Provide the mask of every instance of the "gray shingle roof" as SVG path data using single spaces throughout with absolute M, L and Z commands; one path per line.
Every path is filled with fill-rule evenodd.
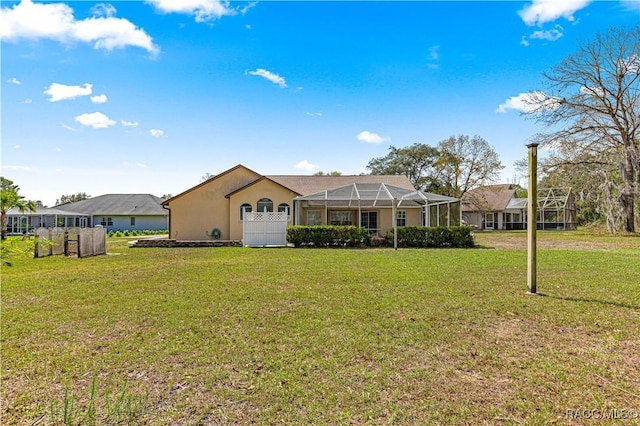
M 59 210 L 68 211 L 90 215 L 129 215 L 133 216 L 148 215 L 168 215 L 168 211 L 161 206 L 162 201 L 160 198 L 150 194 L 108 194 L 54 207 Z
M 290 189 L 302 195 L 311 195 L 323 191 L 342 187 L 354 184 L 382 183 L 405 189 L 416 190 L 407 177 L 402 175 L 352 175 L 330 176 L 298 175 L 266 175 L 266 177 L 285 187 Z

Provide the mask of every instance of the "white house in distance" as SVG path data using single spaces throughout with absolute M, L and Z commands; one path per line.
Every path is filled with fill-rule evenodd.
M 107 194 L 67 204 L 56 206 L 55 209 L 64 212 L 87 215 L 87 227 L 103 226 L 107 231 L 142 230 L 168 230 L 168 211 L 161 206 L 162 198 L 149 194 Z

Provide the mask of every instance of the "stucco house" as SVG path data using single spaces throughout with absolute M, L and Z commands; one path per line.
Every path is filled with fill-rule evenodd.
M 169 210 L 169 239 L 198 241 L 216 238 L 224 240 L 241 240 L 243 233 L 243 220 L 246 212 L 287 212 L 289 225 L 318 225 L 325 224 L 362 226 L 373 233 L 382 235 L 392 227 L 394 211 L 400 226 L 433 224 L 456 225 L 460 223 L 460 200 L 417 191 L 406 176 L 388 175 L 317 176 L 303 175 L 262 175 L 242 165 L 237 165 L 163 202 L 163 206 Z
M 87 227 L 103 226 L 107 231 L 142 230 L 168 230 L 168 211 L 162 207 L 162 198 L 149 194 L 107 194 L 100 196 L 94 197 L 79 201 L 56 206 L 55 209 L 64 212 L 72 212 L 76 214 L 81 214 L 87 216 Z
M 522 230 L 527 228 L 527 212 L 528 198 L 517 197 L 515 184 L 499 184 L 478 187 L 469 191 L 462 196 L 462 217 L 467 224 L 484 230 Z M 537 229 L 576 230 L 576 210 L 574 196 L 570 188 L 543 188 L 538 190 L 537 199 L 538 208 Z

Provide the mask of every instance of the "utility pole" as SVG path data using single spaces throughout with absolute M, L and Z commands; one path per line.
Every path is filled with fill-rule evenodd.
M 537 151 L 538 143 L 532 143 L 527 145 L 528 149 L 528 194 L 527 217 L 528 253 L 527 276 L 528 294 L 536 294 L 537 276 L 537 183 Z

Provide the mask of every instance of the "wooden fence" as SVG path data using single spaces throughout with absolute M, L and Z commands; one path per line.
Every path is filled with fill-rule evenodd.
M 34 230 L 34 234 L 37 240 L 34 252 L 34 258 L 63 254 L 67 256 L 77 256 L 79 258 L 106 254 L 106 230 L 103 228 L 38 228 Z

